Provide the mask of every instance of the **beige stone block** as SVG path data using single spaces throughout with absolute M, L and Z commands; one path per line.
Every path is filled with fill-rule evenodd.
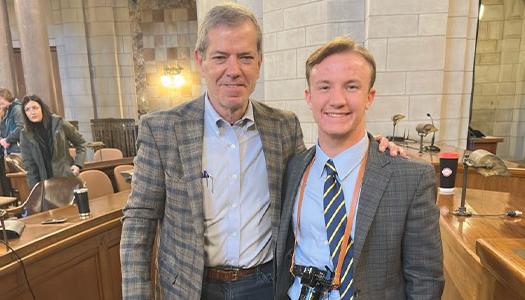
M 391 117 L 395 114 L 401 113 L 408 117 L 408 110 L 409 96 L 376 96 L 373 103 L 367 112 L 367 120 L 374 121 L 391 121 Z
M 516 83 L 514 82 L 505 82 L 499 84 L 499 89 L 498 91 L 499 95 L 515 95 L 516 91 Z
M 439 130 L 436 134 L 440 135 L 439 136 L 439 140 L 457 140 L 461 137 L 462 137 L 466 136 L 466 132 L 462 132 L 465 130 L 463 130 L 461 125 L 462 123 L 461 119 L 443 119 L 439 121 L 443 126 L 440 127 L 440 132 Z
M 70 95 L 84 95 L 90 92 L 91 90 L 91 84 L 89 79 L 81 78 L 72 78 L 68 80 L 68 83 L 71 93 Z
M 280 10 L 284 7 L 285 3 L 285 1 L 279 0 L 264 0 L 266 1 L 262 1 L 263 9 L 264 14 L 265 14 L 272 11 Z
M 481 22 L 479 23 L 478 32 L 478 40 L 487 40 L 488 38 L 488 34 L 489 22 Z
M 307 46 L 318 45 L 327 42 L 336 35 L 338 35 L 338 24 L 332 23 L 325 23 L 327 24 L 322 24 L 310 26 L 306 26 L 305 37 L 305 42 Z
M 115 16 L 114 19 L 117 21 L 128 21 L 129 23 L 130 17 L 129 9 L 126 7 L 122 7 L 124 8 L 114 8 L 114 12 Z
M 176 23 L 177 29 L 177 33 L 180 34 L 185 34 L 190 33 L 189 26 L 189 22 L 187 21 L 177 21 Z
M 91 55 L 92 59 L 91 58 L 91 63 L 93 66 L 106 65 L 115 65 L 116 63 L 115 59 L 114 54 L 106 53 L 99 53 L 97 54 L 93 54 Z
M 448 12 L 448 1 L 422 0 L 370 0 L 369 5 L 369 15 L 386 15 L 407 14 L 430 13 L 444 13 Z
M 493 133 L 495 136 L 504 136 L 502 137 L 508 136 L 509 132 L 511 132 L 512 126 L 512 122 L 494 122 L 494 126 Z
M 68 79 L 71 78 L 90 78 L 89 67 L 86 66 L 82 67 L 70 67 L 68 66 L 63 72 L 61 69 L 61 75 L 66 76 L 64 77 Z
M 327 3 L 327 20 L 330 20 L 331 22 L 352 21 L 364 21 L 365 17 L 365 1 L 359 0 L 329 0 Z
M 519 63 L 520 53 L 519 51 L 502 51 L 501 56 L 501 63 L 504 64 L 517 64 Z
M 265 78 L 265 95 L 266 101 L 270 101 L 295 100 L 304 99 L 304 90 L 306 86 L 306 81 L 302 78 L 300 79 L 270 80 Z
M 272 52 L 276 50 L 277 50 L 277 33 L 264 33 L 263 36 L 263 45 L 264 51 L 265 53 Z
M 500 66 L 498 65 L 491 65 L 487 66 L 483 65 L 480 65 L 476 67 L 475 77 L 475 81 L 480 83 L 491 82 L 497 82 L 499 78 L 500 70 Z
M 365 33 L 366 31 L 365 26 L 365 22 L 343 22 L 345 23 L 340 23 L 338 24 L 337 35 L 342 35 L 351 37 L 355 41 L 361 44 L 364 44 L 365 38 Z
M 488 39 L 493 40 L 499 40 L 503 38 L 503 28 L 504 23 L 501 21 L 494 21 L 492 22 L 488 22 Z
M 426 113 L 430 113 L 433 117 L 435 122 L 441 115 L 441 95 L 426 95 L 422 96 L 409 96 L 409 108 L 408 117 L 411 119 L 427 119 Z
M 411 95 L 420 94 L 428 95 L 429 94 L 441 94 L 443 90 L 443 71 L 413 71 L 411 72 L 407 72 L 406 89 L 407 94 Z
M 96 7 L 95 10 L 96 20 L 104 22 L 105 21 L 114 21 L 115 19 L 113 9 L 113 7 Z
M 423 69 L 430 70 L 442 69 L 444 67 L 445 37 L 436 37 L 397 38 L 393 38 L 388 40 L 387 66 L 387 70 L 392 71 L 415 70 L 419 70 Z M 432 52 L 428 50 L 432 48 Z
M 499 51 L 498 42 L 499 41 L 493 40 L 488 40 L 484 41 L 478 41 L 476 51 L 479 53 L 488 53 L 495 52 Z
M 263 17 L 263 32 L 266 33 L 270 33 L 279 31 L 283 30 L 284 26 L 284 23 L 283 10 L 279 10 L 275 11 L 272 11 L 264 14 Z
M 508 64 L 506 65 L 501 65 L 500 68 L 500 74 L 499 81 L 501 82 L 516 81 L 517 77 L 517 75 L 518 65 Z
M 481 94 L 487 96 L 494 96 L 498 95 L 499 85 L 498 83 L 488 83 L 484 84 L 481 84 Z
M 508 121 L 512 122 L 513 120 L 514 111 L 511 109 L 502 109 L 498 108 L 495 112 L 495 121 L 499 122 L 503 122 Z
M 305 28 L 299 28 L 280 32 L 277 32 L 277 49 L 280 50 L 293 49 L 303 47 L 305 46 Z
M 88 62 L 87 57 L 85 54 L 69 54 L 66 56 L 67 66 L 70 67 L 86 67 L 88 66 Z
M 375 121 L 367 119 L 365 121 L 366 130 L 374 135 L 379 134 L 383 136 L 388 136 L 392 135 L 392 122 L 384 121 Z M 406 132 L 406 128 L 405 128 L 403 123 L 399 123 L 396 127 L 396 136 L 403 135 L 403 132 Z
M 504 24 L 504 32 L 503 34 L 505 38 L 520 38 L 522 33 L 522 26 L 523 20 L 521 19 L 519 20 L 506 20 Z
M 288 8 L 284 10 L 283 14 L 284 20 L 284 29 L 294 28 L 318 24 L 326 22 L 327 10 L 327 3 L 323 1 L 321 2 L 316 2 L 310 3 L 295 7 Z
M 297 77 L 300 78 L 305 78 L 305 69 L 306 69 L 305 65 L 306 61 L 310 54 L 314 52 L 317 48 L 316 46 L 314 47 L 298 48 L 297 51 Z
M 518 39 L 507 39 L 507 38 L 502 41 L 502 49 L 503 53 L 505 51 L 512 50 L 516 51 L 520 50 L 520 45 L 521 41 L 518 37 Z
M 466 17 L 449 17 L 448 19 L 447 36 L 450 37 L 462 38 L 466 38 L 467 34 L 468 24 L 468 18 Z
M 468 111 L 468 104 L 470 101 L 470 95 L 443 95 L 442 97 L 440 118 L 457 118 L 461 117 L 463 111 Z M 463 109 L 465 102 L 467 102 L 467 110 Z
M 466 39 L 447 39 L 446 49 L 445 66 L 445 70 L 450 71 L 457 71 L 464 70 L 467 63 L 465 59 L 466 53 Z
M 264 80 L 286 79 L 297 78 L 296 67 L 296 50 L 288 50 L 286 51 L 282 51 L 270 53 L 264 55 L 265 69 Z
M 418 32 L 418 15 L 400 15 L 398 16 L 370 16 L 368 19 L 368 36 L 372 38 L 401 37 L 416 36 Z
M 116 29 L 116 33 L 122 35 L 130 35 L 131 33 L 131 23 L 126 21 L 127 22 L 119 22 L 115 23 Z
M 69 8 L 67 9 L 63 9 L 61 10 L 62 16 L 62 21 L 65 23 L 70 23 L 83 22 L 83 13 L 81 9 L 77 8 Z
M 467 29 L 467 38 L 472 40 L 476 39 L 477 20 L 477 18 L 473 18 L 471 16 L 468 20 Z M 488 32 L 488 27 L 487 30 Z
M 88 46 L 89 48 L 91 53 L 113 53 L 117 52 L 117 49 L 115 49 L 114 40 L 115 42 L 115 37 L 113 36 L 99 36 L 95 37 L 91 38 L 90 37 Z
M 401 95 L 405 94 L 406 76 L 406 72 L 378 72 L 376 75 L 376 81 L 374 86 L 377 92 L 377 96 L 392 95 Z
M 386 69 L 387 47 L 387 39 L 368 39 L 366 42 L 366 46 L 368 50 L 372 53 L 375 59 L 376 65 L 376 70 L 379 71 L 385 71 Z
M 84 37 L 86 34 L 83 23 L 66 23 L 68 24 L 63 24 L 62 29 L 62 33 L 64 37 L 77 37 L 79 36 Z
M 504 18 L 504 6 L 502 5 L 485 5 L 484 13 L 482 17 L 483 22 L 484 21 L 503 20 Z
M 464 90 L 463 85 L 465 79 L 464 76 L 464 72 L 444 72 L 444 74 L 443 89 L 445 94 L 459 94 L 463 93 Z
M 68 37 L 63 39 L 65 45 L 65 49 L 66 53 L 71 54 L 87 54 L 87 48 L 86 41 L 84 37 Z
M 114 35 L 115 33 L 114 22 L 97 22 L 95 23 L 88 23 L 88 33 L 90 37 L 96 37 L 101 36 Z
M 473 110 L 491 109 L 495 109 L 497 105 L 498 101 L 497 102 L 497 97 L 493 96 L 475 96 L 473 99 Z
M 299 99 L 301 100 L 287 101 L 286 104 L 286 110 L 288 110 L 294 112 L 298 117 L 300 122 L 303 123 L 315 123 L 312 112 L 304 99 Z
M 484 54 L 480 54 L 478 63 L 481 65 L 499 65 L 500 63 L 500 54 L 498 53 L 488 53 Z
M 423 14 L 419 16 L 418 35 L 422 36 L 429 35 L 442 35 L 446 33 L 447 29 L 447 14 Z
M 469 8 L 469 4 L 470 0 L 450 0 L 449 3 L 449 16 L 468 16 Z

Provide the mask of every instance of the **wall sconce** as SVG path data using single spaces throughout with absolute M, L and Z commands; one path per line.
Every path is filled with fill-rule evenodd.
M 164 73 L 161 77 L 161 82 L 165 87 L 172 88 L 178 88 L 182 87 L 185 83 L 185 80 L 181 72 L 184 69 L 178 65 L 174 66 L 166 66 L 164 69 Z

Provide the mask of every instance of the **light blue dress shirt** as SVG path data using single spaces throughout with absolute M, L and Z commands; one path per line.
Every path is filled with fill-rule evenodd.
M 324 183 L 326 177 L 325 164 L 330 159 L 321 149 L 317 143 L 315 160 L 310 171 L 305 188 L 301 211 L 301 226 L 295 249 L 295 264 L 305 266 L 313 266 L 324 271 L 327 265 L 334 272 L 335 268 L 330 258 L 330 250 L 327 238 L 323 211 L 324 211 L 323 197 Z M 369 141 L 366 132 L 362 139 L 356 144 L 332 158 L 338 174 L 338 178 L 341 184 L 345 198 L 346 211 L 349 212 L 356 181 L 360 166 L 365 154 L 368 149 Z M 301 291 L 300 277 L 297 276 L 294 281 L 288 292 L 291 299 L 298 299 Z M 294 234 L 297 236 L 296 227 L 299 192 L 295 202 L 293 217 Z M 338 290 L 332 290 L 325 299 L 340 299 Z M 351 237 L 354 238 L 356 218 L 354 217 Z M 357 215 L 358 205 L 355 212 Z
M 203 155 L 202 162 L 203 170 L 208 174 L 210 178 L 203 178 L 204 198 L 204 231 L 205 265 L 209 267 L 236 267 L 247 268 L 256 266 L 269 261 L 274 257 L 271 248 L 271 233 L 270 200 L 267 171 L 262 142 L 254 120 L 253 110 L 251 101 L 244 116 L 234 124 L 230 124 L 222 118 L 214 109 L 206 95 L 205 99 Z

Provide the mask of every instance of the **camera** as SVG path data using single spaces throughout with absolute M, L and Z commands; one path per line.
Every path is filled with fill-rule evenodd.
M 327 266 L 325 272 L 315 267 L 305 267 L 301 275 L 301 282 L 302 286 L 301 291 L 299 298 L 301 300 L 317 300 L 322 299 L 325 294 L 331 287 L 332 280 L 333 274 Z

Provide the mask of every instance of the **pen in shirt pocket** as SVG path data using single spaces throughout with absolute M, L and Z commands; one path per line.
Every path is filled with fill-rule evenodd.
M 208 170 L 203 170 L 201 178 L 205 180 L 206 181 L 206 185 L 209 190 L 213 193 L 213 177 L 206 171 Z

